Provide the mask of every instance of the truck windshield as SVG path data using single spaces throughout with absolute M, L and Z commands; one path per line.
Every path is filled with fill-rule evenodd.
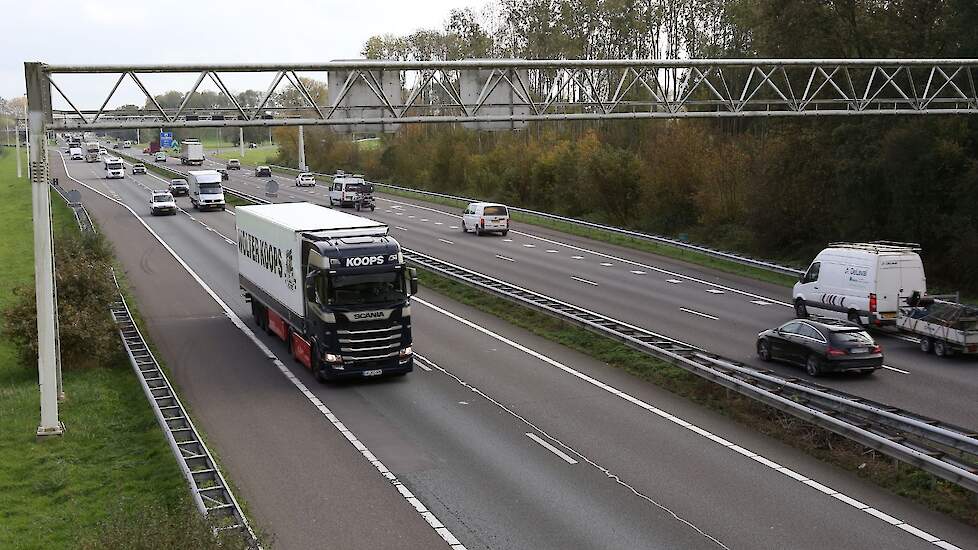
M 218 194 L 222 193 L 222 189 L 220 184 L 205 184 L 201 183 L 199 186 L 200 194 Z
M 381 303 L 402 300 L 406 298 L 404 279 L 400 272 L 393 272 L 353 275 L 340 275 L 332 277 L 330 286 L 332 303 L 336 305 L 351 305 Z

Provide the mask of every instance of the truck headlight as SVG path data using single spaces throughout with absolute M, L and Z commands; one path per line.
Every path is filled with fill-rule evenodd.
M 342 363 L 342 356 L 330 353 L 326 353 L 324 356 L 324 360 L 328 363 Z
M 411 346 L 407 346 L 399 351 L 399 357 L 403 358 L 411 355 L 412 353 L 412 348 Z

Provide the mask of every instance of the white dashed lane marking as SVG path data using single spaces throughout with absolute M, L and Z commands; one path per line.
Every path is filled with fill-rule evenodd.
M 706 289 L 706 292 L 713 294 L 723 294 L 726 292 L 725 291 L 714 288 L 710 288 Z
M 706 318 L 713 320 L 718 320 L 719 318 L 715 316 L 704 313 L 694 310 L 683 307 L 678 308 L 684 312 L 694 315 Z
M 637 275 L 644 275 L 648 273 L 646 271 L 638 270 L 631 270 L 630 272 Z
M 578 463 L 578 461 L 570 457 L 570 456 L 531 432 L 526 432 L 525 435 L 557 456 L 569 464 L 574 465 Z
M 763 301 L 765 300 L 752 300 L 749 302 L 760 306 L 766 306 L 771 304 L 771 302 Z
M 590 285 L 595 286 L 599 286 L 598 283 L 581 278 L 575 276 L 571 276 L 571 278 L 580 282 Z
M 494 257 L 507 261 L 512 262 L 516 262 L 516 260 L 505 256 L 499 255 L 498 254 Z
M 667 279 L 666 282 L 673 284 L 681 284 L 682 282 L 681 280 L 675 279 Z
M 446 239 L 439 238 L 438 240 L 442 242 L 453 246 L 454 242 Z

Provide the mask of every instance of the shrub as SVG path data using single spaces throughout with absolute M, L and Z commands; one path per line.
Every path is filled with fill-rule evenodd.
M 118 293 L 109 273 L 112 255 L 110 247 L 100 235 L 82 234 L 72 231 L 66 231 L 58 235 L 56 253 L 56 278 L 58 294 L 58 307 L 62 365 L 66 368 L 85 368 L 112 364 L 111 357 L 120 350 L 116 329 L 109 313 L 109 306 L 117 297 Z M 33 283 L 14 288 L 15 301 L 3 314 L 2 333 L 17 345 L 21 362 L 26 366 L 36 364 L 38 351 L 35 289 Z

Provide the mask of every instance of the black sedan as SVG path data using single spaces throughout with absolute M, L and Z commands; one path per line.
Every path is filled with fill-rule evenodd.
M 863 374 L 868 374 L 882 367 L 884 359 L 881 348 L 867 332 L 857 325 L 848 322 L 829 319 L 797 319 L 760 333 L 757 342 L 757 354 L 763 361 L 778 360 L 803 366 L 811 377 L 830 372 L 853 371 Z

